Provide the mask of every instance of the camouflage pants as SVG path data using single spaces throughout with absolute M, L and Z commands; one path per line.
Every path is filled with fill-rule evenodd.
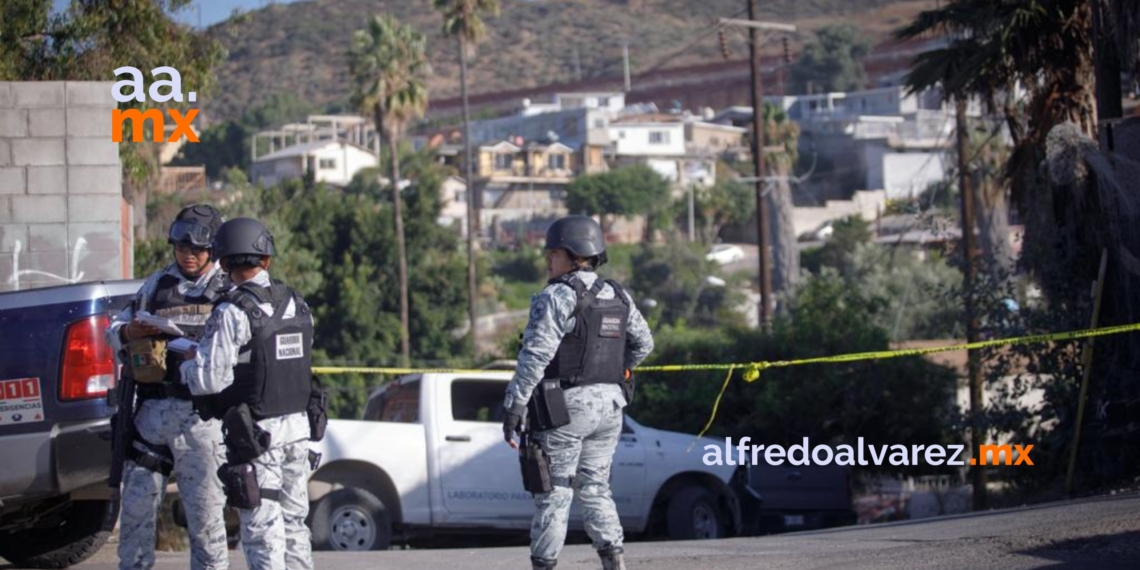
M 224 459 L 220 421 L 202 422 L 188 401 L 169 398 L 143 400 L 134 418 L 137 433 L 149 443 L 168 447 L 173 454 L 175 477 L 186 513 L 191 547 L 191 568 L 195 570 L 224 570 L 228 568 L 228 553 L 223 511 L 225 499 L 216 471 Z M 156 517 L 163 500 L 167 478 L 129 461 L 124 469 L 121 497 L 119 560 L 121 570 L 148 570 L 155 565 Z
M 612 499 L 609 481 L 613 457 L 622 429 L 624 400 L 616 386 L 592 385 L 566 390 L 566 399 L 572 422 L 563 427 L 536 434 L 536 438 L 549 456 L 555 485 L 552 492 L 534 495 L 537 511 L 531 526 L 531 556 L 556 561 L 565 542 L 572 499 L 577 496 L 582 509 L 585 529 L 596 549 L 622 546 L 623 534 L 615 504 Z M 572 486 L 567 486 L 572 476 Z
M 276 501 L 263 498 L 260 507 L 250 510 L 240 508 L 242 545 L 250 570 L 312 570 L 311 537 L 305 522 L 309 508 L 307 484 L 310 473 L 307 439 L 271 449 L 253 461 L 260 489 L 281 489 L 280 499 Z

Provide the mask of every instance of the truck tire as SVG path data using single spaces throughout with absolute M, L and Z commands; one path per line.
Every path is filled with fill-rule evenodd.
M 314 548 L 321 550 L 355 551 L 386 550 L 391 546 L 392 531 L 390 519 L 383 503 L 373 494 L 363 489 L 348 486 L 330 493 L 317 502 L 312 514 L 310 526 Z
M 722 538 L 726 536 L 725 519 L 718 504 L 714 493 L 702 486 L 688 486 L 680 489 L 670 498 L 666 516 L 668 538 L 672 540 L 685 540 Z
M 111 533 L 104 529 L 104 522 L 110 508 L 117 510 L 117 504 L 113 506 L 110 501 L 73 501 L 57 526 L 27 529 L 0 535 L 0 556 L 19 567 L 30 568 L 65 568 L 79 564 L 97 552 L 106 542 Z

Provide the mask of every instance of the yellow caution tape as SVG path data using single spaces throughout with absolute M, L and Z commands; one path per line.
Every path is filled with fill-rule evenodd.
M 315 366 L 310 369 L 315 374 L 383 374 L 396 375 L 437 373 L 438 374 L 450 373 L 455 374 L 469 374 L 495 372 L 495 370 L 488 370 L 445 368 L 410 368 L 388 367 L 341 367 Z
M 980 349 L 1001 346 L 1072 340 L 1140 331 L 1140 323 L 1066 332 L 980 341 L 955 345 L 897 350 L 875 351 L 789 360 L 718 364 L 687 364 L 643 366 L 634 369 L 639 372 L 731 371 L 744 368 L 744 379 L 750 383 L 759 379 L 761 371 L 771 368 L 823 363 L 834 363 L 884 359 L 907 356 L 919 356 L 944 352 Z M 495 372 L 497 370 L 446 368 L 379 367 L 342 367 L 318 366 L 311 369 L 316 374 L 347 374 L 351 373 L 399 375 L 421 373 L 449 373 L 472 374 Z
M 1140 331 L 1140 323 L 1056 333 L 999 339 L 936 347 L 864 352 L 802 359 L 721 364 L 690 364 L 646 366 L 635 368 L 637 372 L 727 371 L 727 375 L 715 400 L 710 418 L 697 437 L 703 436 L 714 422 L 720 403 L 735 370 L 744 369 L 743 379 L 750 383 L 760 379 L 762 371 L 771 368 L 827 363 L 839 363 L 923 355 L 963 350 L 975 350 L 1000 346 L 1030 344 L 1081 339 Z M 479 370 L 443 368 L 350 367 L 312 367 L 314 374 L 346 374 L 351 373 L 399 375 L 421 373 L 431 373 L 472 374 L 494 372 L 494 370 Z

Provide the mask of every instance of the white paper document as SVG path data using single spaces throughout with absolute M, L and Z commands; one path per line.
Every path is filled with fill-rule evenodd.
M 183 354 L 190 352 L 197 349 L 198 343 L 195 342 L 183 337 L 167 342 L 167 350 Z
M 163 332 L 171 335 L 181 337 L 185 334 L 171 319 L 163 317 L 159 317 L 145 311 L 141 311 L 134 316 L 141 322 L 154 326 Z

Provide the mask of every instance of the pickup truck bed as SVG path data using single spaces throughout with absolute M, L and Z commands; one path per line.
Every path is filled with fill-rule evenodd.
M 141 284 L 140 280 L 84 283 L 0 294 L 0 408 L 0 442 L 9 460 L 0 462 L 0 557 L 27 567 L 62 568 L 84 560 L 104 543 L 116 516 L 106 485 L 110 463 L 109 420 L 111 412 L 104 397 L 116 374 L 111 351 L 102 338 L 111 313 L 126 305 Z

